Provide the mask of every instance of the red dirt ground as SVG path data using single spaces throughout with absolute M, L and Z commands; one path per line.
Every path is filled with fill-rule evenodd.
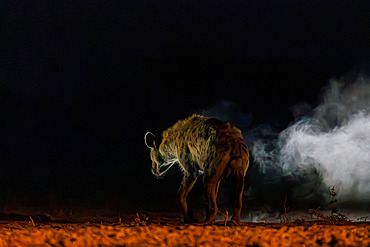
M 97 223 L 97 220 L 86 221 L 86 223 L 78 222 L 70 222 L 58 220 L 43 220 L 38 216 L 11 216 L 16 220 L 6 219 L 0 220 L 0 246 L 369 246 L 370 223 L 366 222 L 358 223 L 351 223 L 344 225 L 326 225 L 319 221 L 281 224 L 259 223 L 245 223 L 241 226 L 225 226 L 225 222 L 220 221 L 213 225 L 184 225 L 173 219 L 159 216 L 151 218 L 137 214 L 123 220 L 118 217 L 114 220 Z

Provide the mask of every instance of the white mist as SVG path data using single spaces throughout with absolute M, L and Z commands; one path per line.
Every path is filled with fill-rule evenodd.
M 280 134 L 280 139 L 281 147 L 279 159 L 284 172 L 287 173 L 300 173 L 300 171 L 315 168 L 322 177 L 324 183 L 329 187 L 335 186 L 338 195 L 337 197 L 340 202 L 349 201 L 353 201 L 370 202 L 370 80 L 361 78 L 353 84 L 345 85 L 333 81 L 326 93 L 324 102 L 317 107 L 313 116 L 300 120 L 288 128 Z
M 335 186 L 338 196 L 341 201 L 353 200 L 358 201 L 370 201 L 370 115 L 362 112 L 355 115 L 346 123 L 329 131 L 322 130 L 316 126 L 301 121 L 288 128 L 283 135 L 285 140 L 281 152 L 281 157 L 284 171 L 290 171 L 299 168 L 304 170 L 313 166 L 321 175 L 325 184 L 330 187 Z

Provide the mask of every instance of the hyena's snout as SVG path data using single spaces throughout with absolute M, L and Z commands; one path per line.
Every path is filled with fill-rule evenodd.
M 163 177 L 163 175 L 160 171 L 160 168 L 158 164 L 154 163 L 153 162 L 151 171 L 153 175 L 157 178 L 158 178 L 158 179 Z

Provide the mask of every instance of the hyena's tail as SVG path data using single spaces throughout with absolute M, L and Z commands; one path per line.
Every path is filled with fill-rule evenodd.
M 226 177 L 230 177 L 228 176 L 231 175 L 235 178 L 239 178 L 242 179 L 245 177 L 247 170 L 249 166 L 249 152 L 247 147 L 244 141 L 240 141 L 240 142 L 236 144 L 232 150 L 231 155 L 231 159 L 229 165 L 228 173 L 227 173 Z
M 241 154 L 241 156 L 243 164 L 243 168 L 245 169 L 245 174 L 249 166 L 249 160 L 250 158 L 249 151 L 244 141 L 242 141 L 244 142 L 240 144 Z

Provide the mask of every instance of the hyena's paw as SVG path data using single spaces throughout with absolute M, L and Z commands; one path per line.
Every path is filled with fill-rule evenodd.
M 199 221 L 195 218 L 192 216 L 188 216 L 183 219 L 183 223 L 188 224 L 198 223 Z
M 244 224 L 241 222 L 233 219 L 227 223 L 229 224 L 227 225 L 236 226 L 241 226 Z
M 211 225 L 215 224 L 215 219 L 213 218 L 207 218 L 209 219 L 205 219 L 202 223 L 204 225 Z

